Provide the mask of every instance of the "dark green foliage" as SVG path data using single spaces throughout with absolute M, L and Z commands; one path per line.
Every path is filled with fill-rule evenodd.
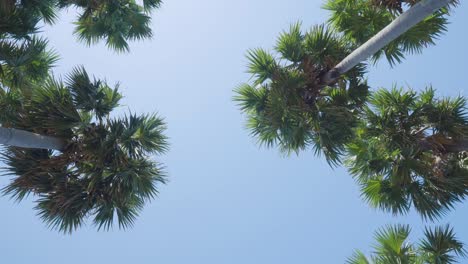
M 31 34 L 36 33 L 38 29 L 37 25 L 41 20 L 50 24 L 54 22 L 57 15 L 56 4 L 57 4 L 55 0 L 23 0 L 19 1 L 13 0 L 2 0 L 0 4 L 0 38 L 4 38 L 6 36 L 16 39 L 21 39 L 28 38 Z
M 131 226 L 145 203 L 157 195 L 157 184 L 165 182 L 164 174 L 159 164 L 148 159 L 151 155 L 164 153 L 168 146 L 164 135 L 165 127 L 163 120 L 155 115 L 138 116 L 133 113 L 120 118 L 113 118 L 109 115 L 118 105 L 121 96 L 116 88 L 110 88 L 106 83 L 96 79 L 92 80 L 83 68 L 76 68 L 68 77 L 66 83 L 50 78 L 43 84 L 35 86 L 28 95 L 17 89 L 3 89 L 0 93 L 0 121 L 2 125 L 26 130 L 45 135 L 63 138 L 68 142 L 66 148 L 61 151 L 8 147 L 1 157 L 5 164 L 4 173 L 14 177 L 10 184 L 3 189 L 4 193 L 18 200 L 32 194 L 38 197 L 35 208 L 40 216 L 50 227 L 66 232 L 71 232 L 83 224 L 87 217 L 92 217 L 98 228 L 109 229 L 115 221 L 122 229 Z
M 389 24 L 398 16 L 400 12 L 394 10 L 399 10 L 402 2 L 412 3 L 416 1 L 387 1 L 365 0 L 329 0 L 323 7 L 331 12 L 329 23 L 339 31 L 344 33 L 348 40 L 353 42 L 357 45 L 361 45 Z M 378 52 L 371 58 L 375 62 L 384 55 L 391 65 L 395 65 L 403 60 L 406 54 L 420 53 L 425 47 L 435 44 L 435 40 L 447 30 L 447 17 L 448 13 L 447 9 L 442 9 L 429 16 Z
M 401 13 L 403 12 L 403 9 L 405 5 L 410 6 L 412 6 L 418 2 L 420 1 L 418 0 L 372 0 L 370 3 L 375 6 L 382 7 L 394 12 Z
M 48 0 L 26 0 L 22 1 L 4 0 L 0 2 L 0 84 L 12 88 L 29 89 L 34 82 L 43 81 L 46 77 L 50 69 L 59 57 L 53 52 L 47 49 L 47 41 L 41 38 L 37 38 L 32 35 L 38 31 L 37 24 L 42 20 L 47 23 L 52 23 L 55 18 L 55 2 Z
M 3 0 L 0 6 L 0 39 L 8 37 L 15 39 L 24 39 L 30 38 L 30 35 L 37 32 L 38 28 L 38 23 L 41 21 L 51 24 L 55 23 L 59 10 L 71 7 L 77 8 L 80 12 L 76 22 L 75 32 L 79 39 L 89 44 L 93 44 L 101 40 L 105 40 L 107 46 L 117 51 L 128 51 L 129 47 L 127 41 L 144 39 L 152 36 L 149 13 L 153 10 L 160 7 L 161 0 L 144 0 L 141 5 L 135 0 L 23 0 L 19 1 L 11 0 Z
M 97 42 L 104 38 L 107 46 L 118 51 L 127 51 L 129 48 L 126 40 L 138 40 L 152 37 L 150 26 L 150 17 L 145 13 L 152 9 L 159 7 L 160 1 L 144 1 L 144 6 L 140 6 L 133 0 L 122 0 L 116 1 L 114 0 L 86 1 L 77 0 L 73 1 L 66 1 L 61 1 L 61 5 L 73 5 L 83 9 L 83 11 L 77 20 L 75 32 L 78 36 L 80 40 L 84 41 L 89 45 Z
M 463 243 L 456 238 L 454 232 L 449 226 L 441 227 L 437 227 L 432 230 L 426 229 L 425 234 L 425 238 L 420 241 L 419 245 L 409 241 L 410 229 L 408 225 L 398 225 L 394 226 L 390 226 L 381 229 L 376 232 L 375 237 L 376 243 L 373 247 L 372 255 L 368 258 L 360 251 L 356 251 L 347 261 L 348 264 L 433 264 L 445 264 L 458 263 L 455 257 L 465 257 L 466 253 Z
M 425 239 L 421 241 L 420 246 L 421 250 L 425 253 L 423 258 L 429 263 L 440 264 L 458 263 L 458 262 L 453 254 L 454 252 L 456 256 L 466 256 L 466 250 L 462 247 L 464 247 L 463 243 L 456 239 L 455 234 L 452 228 L 451 229 L 448 225 L 444 227 L 437 227 L 433 230 L 426 228 L 425 233 Z
M 248 70 L 253 76 L 252 84 L 242 84 L 236 90 L 237 96 L 233 99 L 238 102 L 241 109 L 247 116 L 248 120 L 247 125 L 253 136 L 257 137 L 260 143 L 269 146 L 277 145 L 283 151 L 287 153 L 300 151 L 312 145 L 317 154 L 323 153 L 328 161 L 333 164 L 337 164 L 346 144 L 352 136 L 352 132 L 357 120 L 355 115 L 364 102 L 368 89 L 366 82 L 363 78 L 364 70 L 364 65 L 359 65 L 330 86 L 325 86 L 321 80 L 324 74 L 331 69 L 353 49 L 343 38 L 323 26 L 316 26 L 302 34 L 299 23 L 291 26 L 290 30 L 282 33 L 278 39 L 275 49 L 275 55 L 262 49 L 254 49 L 249 51 L 247 57 L 249 61 Z
M 395 89 L 389 91 L 381 89 L 372 94 L 369 99 L 369 105 L 363 108 L 355 138 L 347 147 L 349 157 L 347 163 L 350 171 L 362 187 L 363 196 L 371 205 L 396 214 L 407 213 L 412 206 L 424 217 L 431 219 L 439 217 L 452 208 L 456 202 L 463 200 L 468 194 L 468 168 L 465 163 L 468 146 L 468 117 L 466 111 L 466 101 L 464 97 L 438 99 L 434 97 L 434 89 L 428 89 L 420 93 Z
M 48 77 L 48 72 L 58 59 L 58 56 L 53 52 L 47 49 L 47 41 L 43 39 L 33 37 L 26 40 L 0 39 L 0 83 L 9 87 L 30 90 L 33 83 L 43 81 Z

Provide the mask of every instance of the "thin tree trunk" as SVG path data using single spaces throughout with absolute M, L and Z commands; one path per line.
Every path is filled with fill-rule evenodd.
M 446 150 L 446 151 L 454 153 L 455 152 L 459 152 L 468 151 L 468 139 L 464 138 L 466 139 L 461 139 L 456 141 L 455 144 L 449 145 L 448 144 L 444 146 Z
M 436 11 L 454 1 L 452 0 L 421 0 L 398 17 L 378 33 L 350 54 L 324 76 L 323 81 L 325 84 L 329 84 L 361 62 L 364 61 L 411 28 Z
M 466 151 L 468 151 L 468 138 L 462 138 L 448 141 L 444 142 L 440 142 L 430 137 L 426 137 L 420 141 L 419 145 L 422 150 L 434 150 L 434 148 L 439 149 L 448 153 L 456 153 Z
M 38 134 L 22 130 L 12 128 L 8 128 L 0 127 L 0 144 L 19 147 L 26 148 L 51 149 L 58 150 L 62 150 L 65 146 L 65 141 L 62 139 Z

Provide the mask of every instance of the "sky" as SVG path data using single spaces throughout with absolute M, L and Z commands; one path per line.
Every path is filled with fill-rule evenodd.
M 415 213 L 396 217 L 371 208 L 362 200 L 357 186 L 349 174 L 342 168 L 331 169 L 322 158 L 314 156 L 313 151 L 303 151 L 299 155 L 285 156 L 276 150 L 259 147 L 245 128 L 245 119 L 232 99 L 233 89 L 250 78 L 246 71 L 246 49 L 260 47 L 271 50 L 279 33 L 295 21 L 302 21 L 303 29 L 325 22 L 328 14 L 320 8 L 322 1 L 288 0 L 244 0 L 230 1 L 208 0 L 166 0 L 160 9 L 152 14 L 153 39 L 131 43 L 131 53 L 119 55 L 100 44 L 89 47 L 79 42 L 73 34 L 74 11 L 62 12 L 58 24 L 43 29 L 43 34 L 49 38 L 50 44 L 62 57 L 53 72 L 58 76 L 68 74 L 76 65 L 84 65 L 88 72 L 113 84 L 120 82 L 124 99 L 120 112 L 150 113 L 157 112 L 168 124 L 167 134 L 171 145 L 169 153 L 155 158 L 165 165 L 169 180 L 168 184 L 159 186 L 159 198 L 146 205 L 132 229 L 99 231 L 90 223 L 69 235 L 50 230 L 37 217 L 33 209 L 34 196 L 20 203 L 0 197 L 0 263 L 65 263 L 69 264 L 88 263 L 162 263 L 167 264 L 272 263 L 344 263 L 356 248 L 369 252 L 375 230 L 385 225 L 399 223 L 412 225 L 412 241 L 417 241 L 425 226 L 450 223 L 461 240 L 468 244 L 468 203 L 460 204 L 437 223 L 425 222 Z M 369 82 L 373 88 L 399 86 L 421 89 L 431 84 L 441 96 L 468 95 L 465 80 L 468 70 L 463 62 L 468 59 L 467 41 L 468 5 L 463 2 L 451 17 L 447 33 L 420 55 L 409 56 L 402 64 L 392 69 L 383 60 L 369 71 Z M 8 184 L 8 177 L 0 179 L 0 188 Z

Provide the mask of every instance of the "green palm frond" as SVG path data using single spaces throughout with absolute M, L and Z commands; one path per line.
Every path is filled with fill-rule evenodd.
M 86 4 L 76 3 L 74 4 L 85 9 L 76 22 L 75 32 L 78 36 L 78 39 L 89 45 L 96 43 L 101 39 L 105 39 L 107 46 L 119 52 L 124 52 L 129 50 L 129 46 L 126 40 L 138 40 L 151 37 L 152 33 L 150 27 L 150 17 L 145 13 L 152 8 L 159 7 L 159 1 L 144 1 L 144 8 L 132 0 L 126 0 L 122 1 L 100 1 L 96 2 L 96 6 Z
M 28 0 L 26 1 L 7 1 L 0 6 L 0 39 L 26 40 L 31 38 L 31 35 L 37 33 L 39 28 L 38 24 L 42 21 L 49 24 L 55 23 L 60 10 L 73 6 L 78 9 L 81 13 L 75 22 L 76 25 L 75 32 L 79 39 L 89 45 L 95 44 L 103 39 L 108 47 L 118 52 L 124 52 L 129 50 L 129 46 L 128 41 L 147 39 L 152 37 L 152 31 L 150 27 L 151 18 L 149 15 L 152 11 L 159 8 L 162 2 L 159 0 L 145 0 L 140 3 L 139 1 L 131 0 L 108 1 L 108 0 L 84 1 L 80 0 Z
M 347 259 L 346 263 L 349 264 L 372 264 L 372 262 L 366 258 L 365 254 L 358 250 L 356 250 L 351 257 Z
M 425 237 L 419 244 L 412 243 L 409 238 L 411 228 L 407 225 L 391 225 L 380 229 L 375 234 L 375 239 L 376 243 L 373 247 L 373 251 L 370 257 L 366 257 L 361 251 L 355 251 L 353 255 L 347 260 L 348 264 L 437 264 L 443 264 L 458 263 L 457 260 L 466 256 L 466 252 L 464 248 L 464 244 L 456 238 L 452 228 L 448 226 L 442 227 L 436 227 L 433 229 L 426 228 L 424 233 Z
M 113 109 L 117 107 L 119 102 L 122 97 L 118 91 L 118 85 L 113 89 L 109 87 L 106 83 L 95 79 L 92 81 L 83 67 L 76 67 L 67 78 L 67 83 L 73 96 L 74 102 L 77 108 L 84 111 L 93 111 L 96 116 L 101 119 L 109 114 Z
M 361 186 L 363 197 L 373 206 L 397 214 L 406 214 L 412 206 L 424 217 L 432 220 L 439 218 L 452 209 L 456 203 L 462 201 L 468 194 L 468 171 L 462 162 L 464 154 L 468 149 L 466 142 L 468 134 L 468 126 L 466 108 L 466 100 L 462 97 L 436 99 L 432 87 L 419 93 L 394 88 L 390 90 L 380 89 L 372 94 L 369 99 L 369 103 L 360 114 L 360 121 L 353 140 L 346 147 L 348 158 L 345 164 Z
M 444 227 L 437 227 L 433 230 L 426 228 L 425 233 L 424 231 L 425 237 L 420 243 L 420 250 L 422 251 L 427 263 L 440 264 L 445 264 L 458 263 L 456 256 L 457 257 L 466 257 L 467 253 L 463 247 L 463 243 L 457 239 L 453 230 L 454 229 L 447 225 Z
M 56 3 L 52 0 L 30 0 L 26 1 L 2 1 L 0 8 L 0 38 L 11 38 L 16 40 L 25 39 L 29 39 L 31 34 L 37 33 L 38 27 L 37 25 L 41 20 L 47 23 L 52 23 L 56 18 Z
M 160 8 L 162 1 L 160 0 L 143 0 L 143 6 L 145 11 L 150 11 L 154 9 Z
M 138 116 L 131 114 L 121 119 L 119 118 L 111 121 L 109 125 L 112 137 L 115 137 L 130 157 L 140 157 L 144 153 L 163 153 L 167 150 L 167 146 L 165 143 L 167 138 L 161 133 L 166 129 L 164 121 L 155 115 L 150 115 Z
M 275 59 L 270 53 L 262 49 L 258 48 L 247 52 L 247 58 L 249 61 L 248 69 L 248 73 L 252 74 L 256 78 L 255 85 L 260 84 L 271 78 L 275 75 L 278 66 Z
M 17 117 L 19 110 L 22 106 L 23 100 L 23 94 L 16 90 L 5 89 L 5 90 L 0 88 L 0 123 L 6 126 L 10 126 L 10 120 L 14 119 Z
M 337 30 L 344 33 L 346 37 L 357 45 L 361 45 L 393 21 L 401 12 L 402 2 L 414 3 L 418 1 L 358 0 L 328 0 L 323 8 L 331 12 L 329 23 Z M 384 56 L 392 66 L 400 62 L 404 59 L 406 54 L 421 53 L 424 48 L 435 43 L 435 42 L 442 34 L 446 32 L 448 23 L 447 17 L 448 13 L 447 9 L 441 9 L 428 17 L 410 29 L 374 55 L 371 59 L 374 63 Z
M 58 0 L 29 0 L 25 1 L 21 1 L 21 8 L 24 8 L 29 15 L 34 15 L 40 17 L 45 22 L 49 24 L 53 24 L 56 20 L 58 16 L 57 1 Z
M 414 262 L 416 258 L 416 254 L 414 246 L 408 243 L 408 237 L 410 233 L 410 228 L 406 225 L 398 225 L 396 226 L 388 226 L 377 231 L 375 235 L 376 244 L 374 246 L 374 251 L 377 256 L 378 262 L 385 263 L 405 263 L 409 264 Z
M 304 55 L 303 53 L 304 51 L 303 45 L 304 37 L 301 31 L 301 23 L 299 22 L 291 25 L 289 31 L 285 31 L 279 36 L 275 50 L 280 53 L 282 57 L 294 63 L 297 63 L 301 61 Z
M 330 87 L 322 84 L 321 79 L 326 72 L 332 68 L 354 48 L 346 42 L 341 36 L 321 25 L 314 27 L 302 34 L 299 23 L 291 25 L 288 31 L 282 32 L 278 38 L 275 48 L 276 53 L 272 53 L 260 48 L 250 50 L 247 54 L 248 63 L 248 71 L 252 76 L 251 84 L 242 84 L 235 91 L 237 96 L 233 97 L 247 117 L 247 127 L 253 136 L 257 138 L 260 144 L 270 147 L 277 146 L 283 152 L 288 153 L 301 151 L 311 146 L 317 154 L 324 154 L 328 162 L 334 165 L 338 164 L 344 151 L 344 144 L 351 138 L 356 121 L 356 114 L 362 106 L 368 93 L 368 87 L 364 77 L 364 65 L 359 65 Z
M 168 150 L 167 138 L 164 134 L 166 127 L 164 120 L 155 114 L 143 115 L 130 114 L 123 117 L 111 118 L 111 114 L 122 97 L 117 88 L 113 89 L 103 82 L 97 79 L 92 80 L 83 68 L 75 68 L 66 83 L 51 77 L 26 95 L 20 90 L 1 90 L 0 95 L 2 125 L 21 129 L 64 139 L 67 143 L 66 147 L 60 151 L 9 147 L 0 159 L 6 164 L 2 174 L 13 176 L 12 182 L 3 189 L 3 193 L 19 201 L 30 194 L 38 197 L 35 208 L 43 221 L 51 228 L 69 233 L 83 225 L 87 218 L 93 218 L 98 229 L 108 229 L 116 222 L 120 228 L 130 228 L 146 202 L 156 198 L 158 184 L 167 182 L 162 165 L 150 160 L 151 156 L 164 153 Z
M 30 89 L 31 83 L 43 81 L 48 74 L 49 70 L 54 66 L 58 59 L 58 57 L 55 52 L 47 48 L 47 40 L 33 37 L 29 40 L 22 41 L 6 40 L 0 39 L 0 81 L 5 85 L 22 89 Z

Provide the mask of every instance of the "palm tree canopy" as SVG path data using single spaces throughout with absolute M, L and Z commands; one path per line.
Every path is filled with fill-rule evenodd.
M 363 104 L 367 95 L 368 87 L 363 77 L 365 67 L 361 64 L 329 86 L 323 86 L 321 78 L 351 51 L 354 47 L 342 37 L 323 25 L 315 26 L 305 33 L 301 32 L 300 23 L 296 23 L 280 35 L 276 45 L 274 54 L 263 49 L 254 49 L 249 51 L 247 57 L 249 61 L 248 71 L 253 77 L 251 84 L 242 84 L 236 90 L 237 96 L 233 99 L 238 102 L 242 111 L 247 115 L 247 126 L 253 136 L 257 137 L 260 143 L 267 146 L 277 145 L 281 150 L 287 153 L 299 151 L 312 145 L 317 154 L 323 153 L 330 164 L 337 164 L 344 149 L 344 144 L 350 140 L 356 121 L 355 113 Z
M 433 229 L 426 229 L 424 233 L 425 237 L 418 243 L 413 243 L 409 240 L 410 230 L 409 225 L 397 225 L 393 226 L 388 226 L 379 230 L 375 234 L 375 243 L 370 257 L 365 256 L 365 254 L 357 250 L 347 261 L 348 264 L 446 264 L 457 263 L 457 257 L 466 257 L 466 252 L 464 248 L 464 244 L 457 239 L 453 230 L 450 226 L 441 227 L 437 227 Z
M 394 0 L 328 0 L 323 7 L 331 12 L 329 24 L 342 33 L 351 41 L 360 46 L 375 35 L 399 16 L 403 12 L 402 3 L 413 4 L 420 1 L 410 0 L 406 1 Z M 447 30 L 447 23 L 448 9 L 444 8 L 429 16 L 393 41 L 384 48 L 373 55 L 372 60 L 374 62 L 384 56 L 391 65 L 399 63 L 404 59 L 405 54 L 420 53 L 426 46 L 435 44 L 436 39 Z
M 462 97 L 436 99 L 434 89 L 429 88 L 422 92 L 406 91 L 395 88 L 391 90 L 381 89 L 373 93 L 369 99 L 369 104 L 363 108 L 355 137 L 347 147 L 348 158 L 346 163 L 350 171 L 361 186 L 364 198 L 373 206 L 389 211 L 395 214 L 406 213 L 413 206 L 423 217 L 432 219 L 439 217 L 453 207 L 454 203 L 462 200 L 468 193 L 468 168 L 466 160 L 468 148 L 468 116 L 466 110 L 466 99 Z
M 31 194 L 38 197 L 35 208 L 40 216 L 50 227 L 66 232 L 71 232 L 83 224 L 87 217 L 92 217 L 98 228 L 109 229 L 116 220 L 122 229 L 131 226 L 145 203 L 157 195 L 157 183 L 165 183 L 165 177 L 160 164 L 149 159 L 151 155 L 164 153 L 168 146 L 165 134 L 165 122 L 156 115 L 148 115 L 138 116 L 131 113 L 123 117 L 113 118 L 110 114 L 118 105 L 122 97 L 117 87 L 111 88 L 104 82 L 90 77 L 83 68 L 76 68 L 68 77 L 65 83 L 52 78 L 32 89 L 30 94 L 26 95 L 19 89 L 6 89 L 0 91 L 0 122 L 3 126 L 12 127 L 50 136 L 64 138 L 68 144 L 62 152 L 44 149 L 25 149 L 9 146 L 1 158 L 6 165 L 3 174 L 13 176 L 11 183 L 3 189 L 3 193 L 19 200 Z
M 0 86 L 30 90 L 34 82 L 42 82 L 47 78 L 49 70 L 54 66 L 58 59 L 58 57 L 55 52 L 47 48 L 48 41 L 42 38 L 33 37 L 23 40 L 17 40 L 9 38 L 4 38 L 2 39 L 0 34 Z
M 0 38 L 6 34 L 16 39 L 26 38 L 38 30 L 38 23 L 42 21 L 49 24 L 55 23 L 57 19 L 59 10 L 67 8 L 73 7 L 79 10 L 75 31 L 79 39 L 88 44 L 93 44 L 101 40 L 105 40 L 107 46 L 119 52 L 129 50 L 127 40 L 138 40 L 152 37 L 152 32 L 150 28 L 150 18 L 149 13 L 153 10 L 159 8 L 161 4 L 161 0 L 143 0 L 141 4 L 135 0 L 98 0 L 94 1 L 76 0 L 23 0 L 19 1 L 7 0 L 0 3 Z

